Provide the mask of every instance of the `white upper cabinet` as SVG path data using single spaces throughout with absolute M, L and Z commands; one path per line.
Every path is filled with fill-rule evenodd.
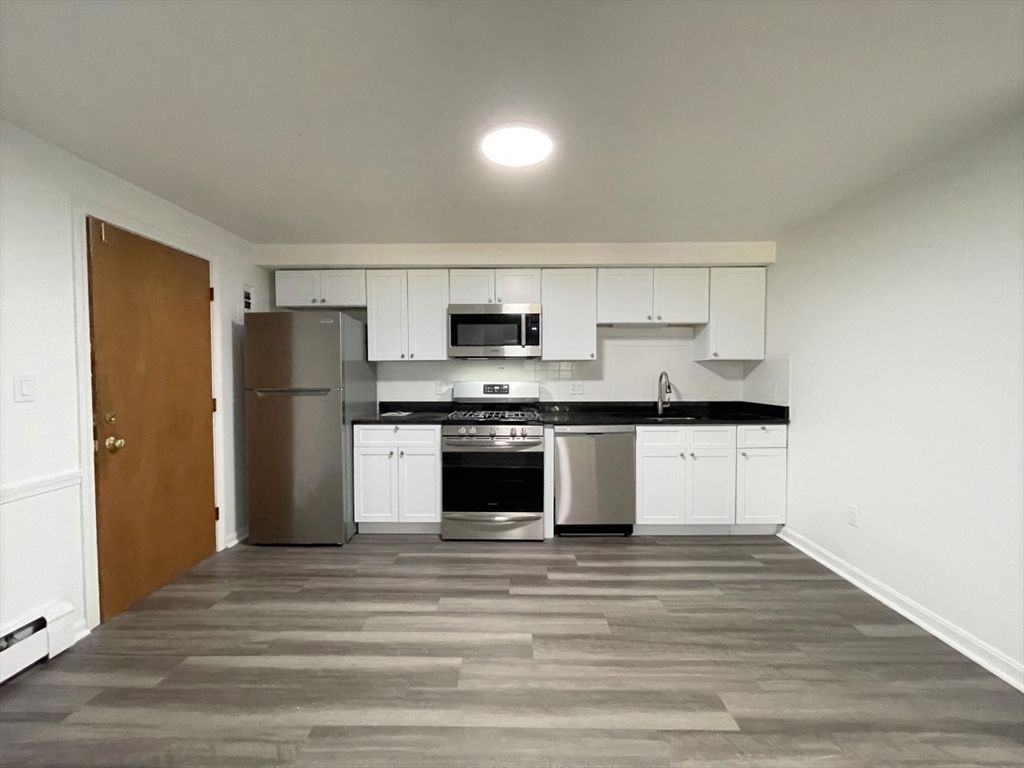
M 327 307 L 366 307 L 366 293 L 365 270 L 322 270 L 320 276 L 321 304 Z
M 441 360 L 447 359 L 448 270 L 368 270 L 366 274 L 367 298 L 368 356 L 371 361 Z
M 309 307 L 331 308 L 342 307 L 366 307 L 366 295 L 365 270 L 280 270 L 275 273 L 275 299 L 277 306 L 298 308 Z
M 320 272 L 313 270 L 280 270 L 275 272 L 275 302 L 280 307 L 302 307 L 319 306 L 320 292 Z
M 708 322 L 709 288 L 709 270 L 705 268 L 599 268 L 598 322 L 604 324 L 616 323 L 623 324 L 702 324 Z
M 598 270 L 598 323 L 646 323 L 653 321 L 654 270 L 641 268 L 633 269 L 604 268 Z
M 443 270 L 409 270 L 407 274 L 408 298 L 408 359 L 423 360 L 447 360 L 447 311 L 449 303 L 449 281 L 447 272 Z
M 541 269 L 452 269 L 450 273 L 450 300 L 452 304 L 522 303 L 537 304 L 541 303 Z
M 654 322 L 660 322 L 678 324 L 701 324 L 709 322 L 709 268 L 659 268 L 654 270 L 654 289 L 653 310 Z
M 515 304 L 541 304 L 541 269 L 497 269 L 495 271 L 494 283 L 495 298 L 498 303 Z
M 450 293 L 450 304 L 482 304 L 493 303 L 495 299 L 495 269 L 453 269 L 449 271 Z
M 764 358 L 765 340 L 765 294 L 766 286 L 765 269 L 761 267 L 743 268 L 711 268 L 710 273 L 710 295 L 708 323 L 695 334 L 695 359 L 700 360 L 759 360 Z
M 407 305 L 408 297 L 407 274 L 406 270 L 368 270 L 366 274 L 367 296 L 368 356 L 371 361 L 405 360 L 408 348 L 408 332 Z
M 542 327 L 542 358 L 546 360 L 590 360 L 596 358 L 597 344 L 596 334 L 597 314 L 597 269 L 544 269 L 542 273 L 542 296 L 543 304 Z

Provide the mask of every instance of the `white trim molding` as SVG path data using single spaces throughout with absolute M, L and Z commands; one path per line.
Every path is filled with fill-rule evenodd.
M 1024 691 L 1024 666 L 966 631 L 865 573 L 856 567 L 815 544 L 800 534 L 785 527 L 777 536 L 787 542 L 925 630 L 995 675 L 1019 690 Z
M 71 470 L 69 471 L 55 474 L 17 483 L 9 484 L 0 488 L 0 506 L 13 502 L 68 488 L 81 486 L 83 474 L 81 470 Z
M 228 532 L 226 536 L 222 547 L 217 550 L 220 551 L 235 546 L 246 539 L 248 535 L 248 526 L 232 532 Z

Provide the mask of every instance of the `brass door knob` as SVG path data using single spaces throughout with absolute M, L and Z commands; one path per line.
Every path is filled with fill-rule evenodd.
M 107 450 L 111 452 L 115 452 L 125 446 L 126 442 L 123 438 L 116 438 L 112 436 L 106 439 L 104 444 Z

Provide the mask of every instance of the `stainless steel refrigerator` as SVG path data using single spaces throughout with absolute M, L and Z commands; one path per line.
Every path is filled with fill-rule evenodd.
M 343 544 L 355 533 L 352 471 L 352 420 L 376 415 L 376 367 L 367 361 L 365 321 L 345 313 L 326 311 L 252 313 L 245 315 L 245 351 L 246 456 L 250 544 Z

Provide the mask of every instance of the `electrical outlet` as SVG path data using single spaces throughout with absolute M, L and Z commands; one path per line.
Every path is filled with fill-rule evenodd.
M 858 507 L 852 504 L 847 504 L 847 524 L 854 527 L 859 527 L 858 517 L 860 511 Z
M 444 380 L 439 380 L 435 382 L 435 393 L 439 395 L 444 394 L 447 390 L 447 384 Z
M 584 383 L 581 381 L 570 381 L 570 395 L 584 395 Z

